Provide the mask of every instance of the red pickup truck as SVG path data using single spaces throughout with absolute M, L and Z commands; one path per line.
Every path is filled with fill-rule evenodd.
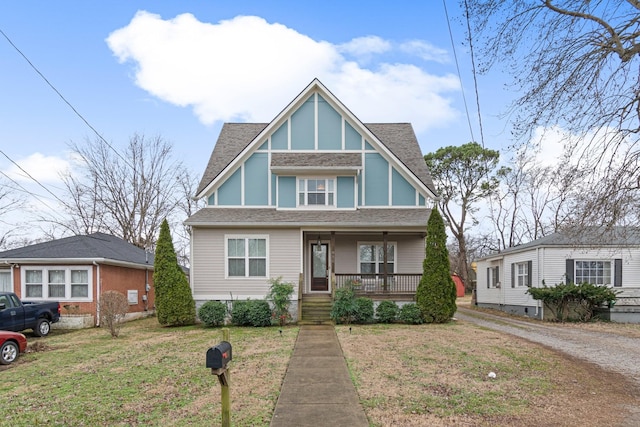
M 59 302 L 22 302 L 15 293 L 9 292 L 0 292 L 0 330 L 5 330 L 19 332 L 28 329 L 32 329 L 35 336 L 44 336 L 48 335 L 51 329 L 51 323 L 55 323 L 59 321 L 61 308 Z

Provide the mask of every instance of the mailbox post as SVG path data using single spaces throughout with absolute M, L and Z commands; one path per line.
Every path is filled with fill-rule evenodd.
M 211 369 L 212 374 L 217 376 L 221 386 L 221 393 L 222 427 L 231 427 L 230 406 L 230 397 L 229 390 L 230 374 L 227 367 L 228 362 L 232 360 L 232 347 L 229 341 L 229 329 L 223 327 L 222 331 L 223 335 L 223 341 L 208 349 L 206 355 L 206 367 Z

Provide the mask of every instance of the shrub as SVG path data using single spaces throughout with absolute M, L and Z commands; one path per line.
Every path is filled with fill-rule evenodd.
M 397 304 L 393 301 L 386 300 L 381 302 L 376 309 L 376 316 L 378 321 L 382 323 L 392 323 L 397 319 L 399 310 Z
M 450 321 L 456 310 L 456 301 L 457 295 L 456 288 L 450 273 L 450 262 L 446 242 L 447 238 L 442 217 L 435 207 L 431 212 L 427 225 L 427 235 L 425 245 L 425 258 L 423 262 L 423 273 L 416 294 L 416 301 L 425 321 L 431 323 L 444 323 Z
M 250 326 L 259 327 L 271 326 L 272 313 L 269 303 L 265 300 L 248 300 L 248 318 Z
M 410 303 L 402 306 L 399 313 L 399 318 L 403 323 L 410 324 L 420 324 L 424 323 L 424 318 L 423 320 L 421 309 L 414 303 Z
M 274 319 L 276 319 L 280 326 L 283 326 L 291 320 L 291 315 L 289 311 L 290 301 L 291 296 L 294 292 L 294 288 L 293 284 L 286 282 L 281 282 L 281 277 L 270 280 L 271 285 L 267 300 L 272 302 L 273 306 L 273 311 L 272 315 Z
M 232 304 L 231 319 L 232 324 L 239 326 L 246 326 L 250 325 L 249 314 L 249 300 L 234 300 Z
M 218 326 L 223 325 L 227 312 L 227 305 L 219 301 L 207 301 L 199 308 L 198 312 L 198 316 L 203 323 L 207 326 Z
M 354 320 L 357 308 L 356 305 L 354 291 L 349 287 L 345 288 L 340 288 L 336 290 L 330 314 L 331 319 L 337 323 L 342 323 L 349 324 Z
M 355 309 L 353 318 L 353 322 L 363 324 L 372 323 L 374 319 L 374 307 L 373 300 L 369 298 L 364 297 L 360 297 L 355 299 Z
M 587 321 L 591 319 L 596 308 L 602 305 L 613 306 L 620 291 L 611 289 L 605 285 L 596 285 L 588 283 L 583 283 L 579 285 L 571 283 L 567 284 L 563 283 L 550 287 L 546 286 L 543 282 L 543 287 L 539 288 L 528 288 L 527 293 L 531 294 L 534 299 L 543 301 L 545 305 L 553 314 L 556 321 L 564 322 L 571 317 L 581 321 Z M 571 316 L 572 311 L 576 316 Z
M 126 314 L 128 312 L 129 306 L 127 299 L 122 293 L 115 291 L 105 291 L 100 297 L 99 303 L 100 315 L 102 325 L 108 328 L 112 337 L 114 338 L 118 337 L 120 330 Z
M 155 255 L 153 279 L 154 283 L 156 312 L 158 320 L 161 325 L 170 326 L 190 325 L 195 323 L 195 304 L 187 278 L 177 261 L 177 257 L 173 245 L 168 223 L 166 219 L 162 222 Z

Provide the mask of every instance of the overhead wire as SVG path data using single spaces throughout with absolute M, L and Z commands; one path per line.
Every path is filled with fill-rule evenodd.
M 46 83 L 63 101 L 95 134 L 99 139 L 101 141 L 107 145 L 111 150 L 115 152 L 117 156 L 125 162 L 131 169 L 135 169 L 126 158 L 121 155 L 89 122 L 62 94 L 44 75 L 12 41 L 4 31 L 0 27 L 0 33 L 8 42 L 23 58 L 29 65 Z
M 446 0 L 443 0 L 443 5 L 451 43 L 454 58 L 458 76 L 460 82 L 463 101 L 470 133 L 471 139 L 473 142 L 475 139 L 467 102 L 465 93 L 464 88 L 462 76 L 460 70 L 459 63 L 457 55 L 451 27 L 450 20 L 446 4 Z

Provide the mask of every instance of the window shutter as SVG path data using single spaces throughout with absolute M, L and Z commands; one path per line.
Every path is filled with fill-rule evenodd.
M 515 263 L 511 263 L 511 287 L 514 288 L 515 288 L 515 267 L 516 267 Z
M 490 288 L 490 269 L 488 266 L 487 271 L 487 288 Z
M 615 259 L 614 261 L 615 265 L 614 280 L 614 286 L 617 287 L 621 287 L 622 285 L 622 259 Z
M 495 281 L 496 283 L 500 283 L 500 277 L 499 270 L 499 266 L 496 266 L 495 269 L 496 278 Z
M 572 283 L 574 283 L 574 268 L 575 264 L 573 259 L 566 259 L 566 282 L 567 284 Z
M 527 280 L 526 285 L 527 287 L 531 287 L 532 285 L 532 261 L 528 261 L 527 264 Z

